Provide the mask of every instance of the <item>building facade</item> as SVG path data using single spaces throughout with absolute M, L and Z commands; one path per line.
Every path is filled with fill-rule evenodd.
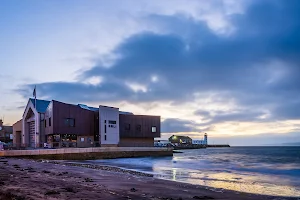
M 22 136 L 21 138 L 23 146 L 36 147 L 41 147 L 46 144 L 55 148 L 78 147 L 113 146 L 154 146 L 154 137 L 160 137 L 160 116 L 135 115 L 128 112 L 122 112 L 117 108 L 100 105 L 98 108 L 86 106 L 82 104 L 74 105 L 53 100 L 49 101 L 36 100 L 30 99 L 25 109 L 22 121 Z M 35 108 L 35 101 L 37 106 Z
M 121 114 L 119 115 L 120 123 L 120 146 L 137 146 L 135 147 L 144 146 L 149 147 L 154 145 L 154 138 L 159 138 L 161 134 L 160 132 L 161 128 L 160 121 L 160 117 L 158 116 L 139 115 L 125 114 Z
M 21 148 L 22 134 L 22 119 L 18 121 L 14 124 L 13 125 L 13 142 L 14 146 L 19 148 L 20 146 Z
M 46 143 L 50 144 L 51 146 L 56 148 L 69 147 L 88 147 L 93 145 L 94 138 L 95 132 L 95 127 L 94 122 L 96 116 L 94 112 L 86 109 L 81 108 L 80 106 L 60 102 L 52 100 L 46 109 L 45 115 L 45 119 L 43 121 L 43 126 L 45 131 Z
M 5 143 L 9 143 L 12 142 L 13 138 L 13 130 L 12 126 L 5 126 L 3 125 L 3 121 L 4 120 L 0 119 L 0 141 Z
M 45 113 L 50 101 L 41 100 L 29 99 L 22 117 L 22 136 L 21 138 L 22 142 L 22 146 L 27 147 L 35 148 L 40 147 L 42 147 L 46 140 L 45 139 L 45 135 L 44 128 L 42 125 L 43 122 L 45 117 Z

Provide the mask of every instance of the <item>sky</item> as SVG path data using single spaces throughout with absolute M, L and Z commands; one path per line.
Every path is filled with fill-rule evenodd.
M 4 118 L 4 124 L 11 125 L 21 118 L 24 108 L 36 85 L 38 99 L 54 100 L 70 103 L 83 103 L 91 106 L 106 105 L 119 107 L 122 111 L 130 111 L 137 114 L 160 115 L 162 120 L 162 139 L 167 138 L 172 135 L 187 135 L 195 139 L 202 139 L 204 133 L 208 133 L 210 143 L 228 143 L 232 145 L 261 145 L 300 142 L 300 1 L 296 0 L 168 0 L 111 0 L 107 1 L 59 0 L 46 1 L 42 0 L 0 0 L 0 118 Z

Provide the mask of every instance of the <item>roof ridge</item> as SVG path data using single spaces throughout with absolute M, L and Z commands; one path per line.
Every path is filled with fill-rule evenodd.
M 40 99 L 35 99 L 39 101 L 45 101 L 50 102 L 52 101 Z M 36 100 L 33 98 L 28 98 L 31 100 Z

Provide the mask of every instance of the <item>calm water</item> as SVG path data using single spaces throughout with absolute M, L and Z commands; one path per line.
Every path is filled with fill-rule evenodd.
M 151 173 L 159 178 L 219 188 L 216 190 L 220 192 L 224 189 L 246 192 L 270 195 L 285 196 L 293 196 L 300 197 L 300 147 L 232 147 L 230 148 L 213 148 L 193 150 L 183 150 L 184 153 L 176 153 L 173 157 L 153 158 L 132 158 L 105 160 L 85 161 L 87 162 L 98 163 L 102 165 L 109 165 Z

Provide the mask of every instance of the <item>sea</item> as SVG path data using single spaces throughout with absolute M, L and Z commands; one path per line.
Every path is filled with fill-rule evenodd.
M 126 158 L 103 160 L 83 161 L 86 163 L 113 166 L 152 174 L 157 178 L 205 186 L 210 189 L 221 192 L 225 189 L 233 190 L 237 192 L 243 192 L 267 195 L 278 196 L 300 197 L 300 146 L 296 147 L 241 147 L 219 148 L 213 148 L 189 150 L 179 150 L 183 153 L 174 153 L 173 157 L 155 157 L 133 158 Z

